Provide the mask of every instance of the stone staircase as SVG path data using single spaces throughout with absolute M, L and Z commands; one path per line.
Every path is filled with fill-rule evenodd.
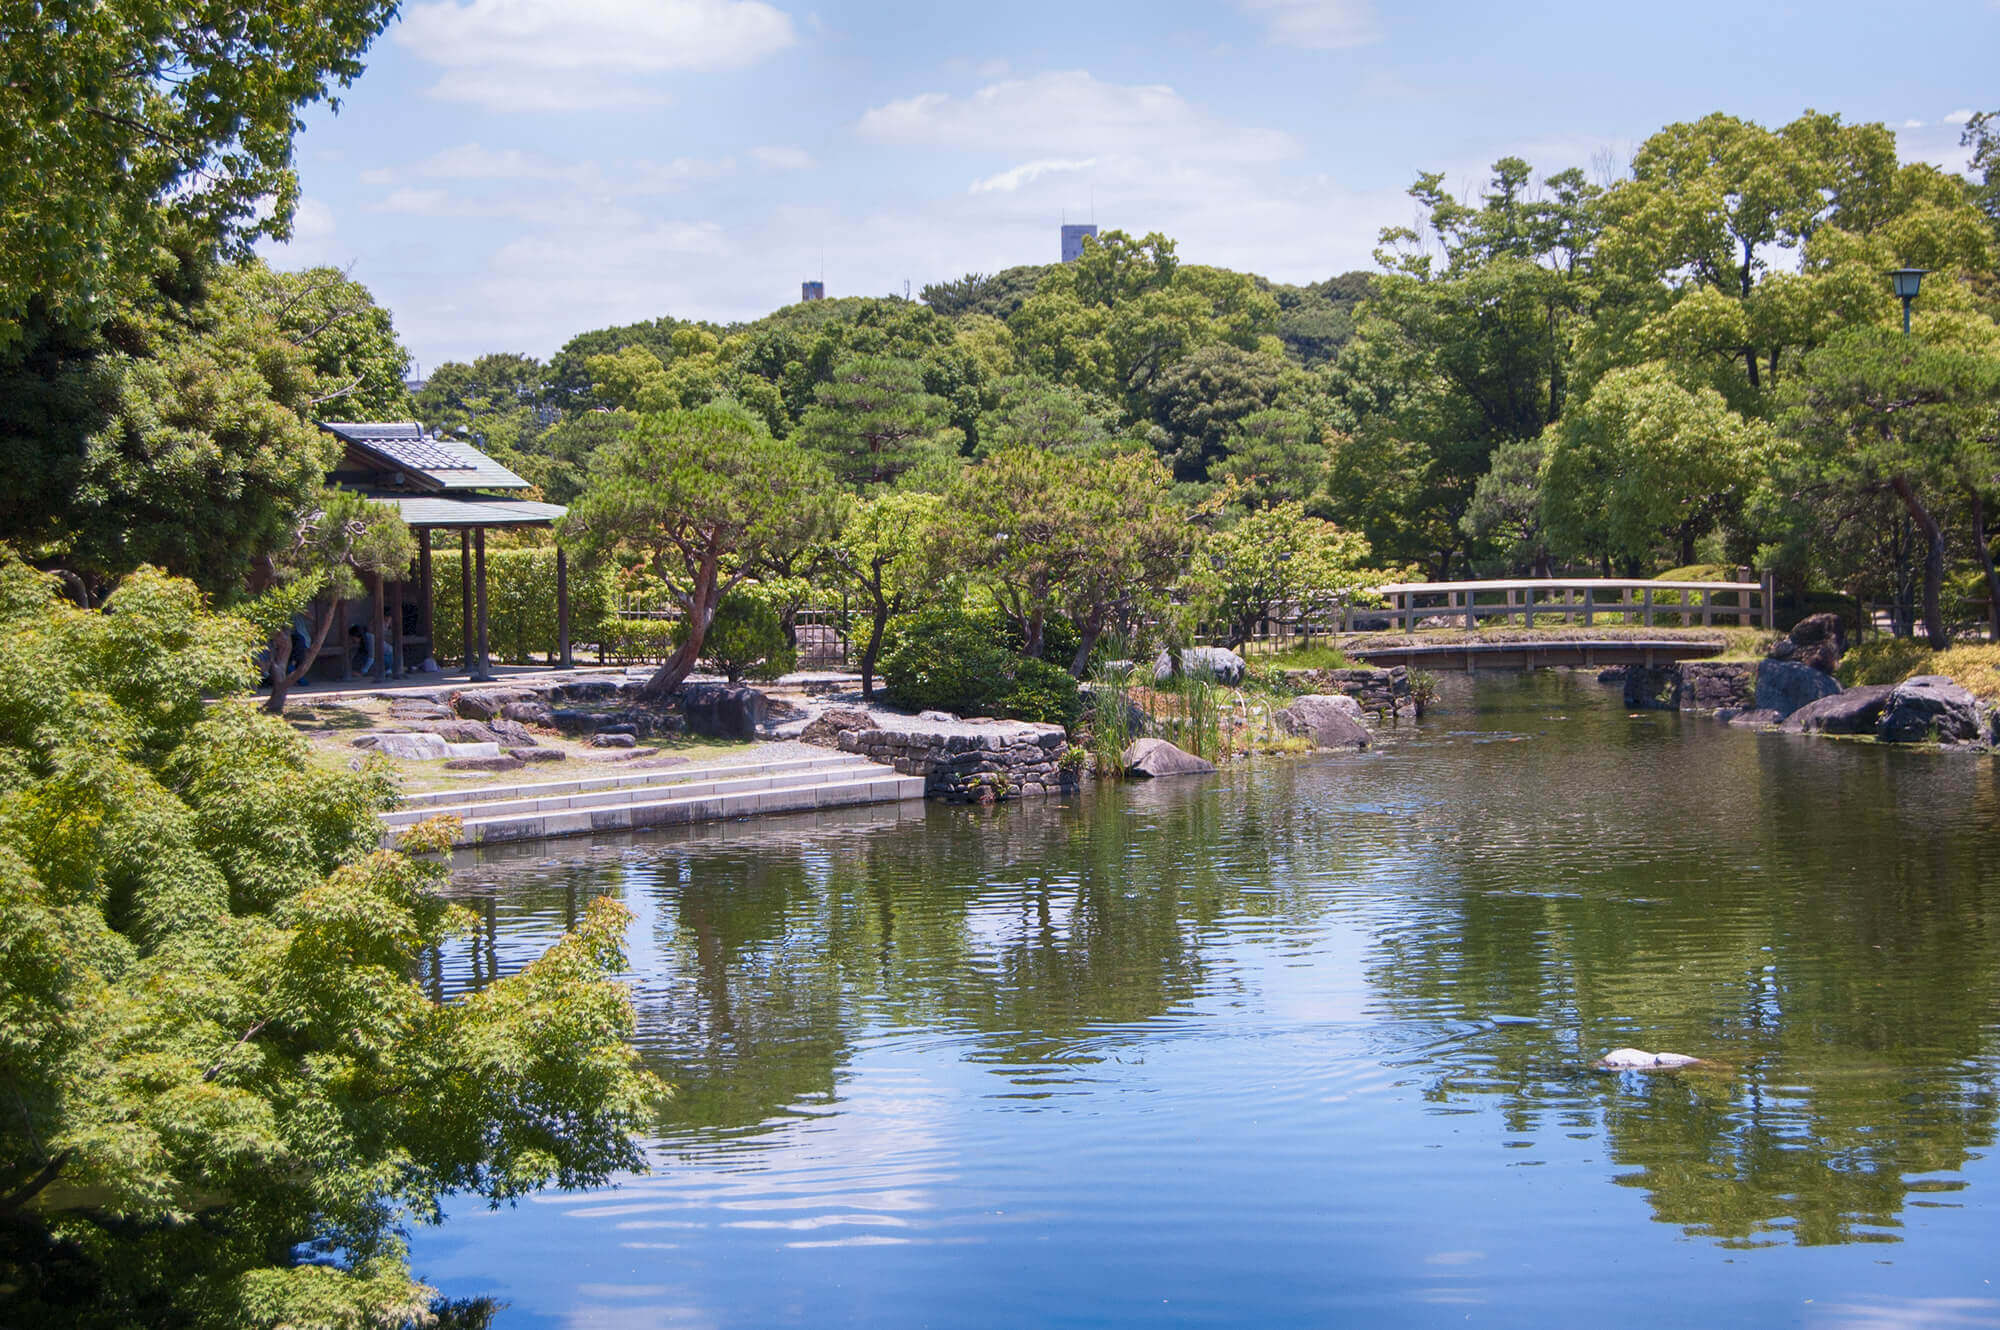
M 740 818 L 753 815 L 923 799 L 926 782 L 922 776 L 906 776 L 854 754 L 829 752 L 823 756 L 800 756 L 767 761 L 683 767 L 594 778 L 526 784 L 488 785 L 408 795 L 397 810 L 382 815 L 385 846 L 392 847 L 406 826 L 445 813 L 462 819 L 455 845 L 460 848 L 542 838 Z

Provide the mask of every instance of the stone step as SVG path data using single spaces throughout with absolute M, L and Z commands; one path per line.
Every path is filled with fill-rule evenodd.
M 454 844 L 461 848 L 543 838 L 730 819 L 757 815 L 923 799 L 924 777 L 899 775 L 878 766 L 866 764 L 875 775 L 849 775 L 808 782 L 768 784 L 764 787 L 702 793 L 668 787 L 644 792 L 645 797 L 632 802 L 594 807 L 557 809 L 469 819 L 462 824 Z M 392 845 L 400 827 L 385 827 L 384 842 Z
M 404 811 L 420 811 L 424 817 L 470 804 L 523 799 L 551 798 L 627 789 L 668 786 L 695 781 L 756 775 L 774 775 L 813 770 L 879 766 L 855 754 L 829 752 L 823 756 L 798 757 L 761 762 L 716 763 L 575 779 L 504 785 L 484 784 L 405 795 L 399 807 Z
M 709 769 L 708 777 L 600 790 L 545 794 L 535 797 L 469 800 L 463 803 L 399 810 L 382 815 L 384 823 L 391 826 L 409 825 L 445 813 L 467 820 L 620 806 L 662 798 L 734 794 L 749 791 L 812 785 L 886 774 L 890 771 L 874 763 L 856 762 L 819 764 L 799 769 L 764 771 L 742 767 Z

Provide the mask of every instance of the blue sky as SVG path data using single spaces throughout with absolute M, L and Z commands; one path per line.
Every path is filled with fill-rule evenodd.
M 1062 218 L 1174 236 L 1184 257 L 1303 282 L 1368 264 L 1377 231 L 1412 219 L 1405 190 L 1418 170 L 1439 170 L 1464 191 L 1479 187 L 1493 158 L 1520 154 L 1546 174 L 1570 165 L 1612 172 L 1660 125 L 1720 110 L 1776 126 L 1809 107 L 1897 127 L 1904 157 L 1961 166 L 1957 122 L 1972 110 L 1999 109 L 2000 0 L 1890 4 L 1392 4 L 1385 0 L 1225 0 L 797 5 L 788 0 L 408 0 L 336 115 L 315 109 L 297 146 L 304 196 L 293 243 L 270 252 L 280 266 L 346 266 L 388 306 L 422 366 L 504 349 L 547 355 L 577 331 L 657 316 L 750 319 L 797 298 L 799 280 L 825 273 L 829 295 L 879 295 L 970 272 L 1054 259 Z

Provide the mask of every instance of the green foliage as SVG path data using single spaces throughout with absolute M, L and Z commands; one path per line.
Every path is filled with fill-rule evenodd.
M 362 55 L 396 9 L 391 0 L 276 0 L 251 8 L 218 0 L 112 0 L 88 5 L 9 5 L 0 46 L 0 192 L 8 219 L 0 235 L 0 350 L 18 341 L 30 310 L 79 328 L 99 322 L 116 296 L 136 288 L 149 276 L 156 249 L 177 242 L 244 255 L 256 238 L 288 236 L 299 189 L 292 168 L 292 142 L 301 111 L 359 75 Z
M 973 273 L 959 279 L 925 285 L 918 295 L 924 304 L 948 317 L 982 314 L 1003 319 L 1010 318 L 1034 291 L 1044 277 L 1058 265 L 1019 265 L 990 275 Z
M 771 439 L 761 421 L 736 407 L 718 405 L 642 417 L 594 459 L 590 486 L 563 521 L 561 535 L 583 553 L 587 565 L 609 559 L 636 560 L 656 577 L 693 630 L 648 686 L 657 692 L 675 687 L 692 668 L 718 601 L 762 564 L 801 551 L 830 533 L 836 516 L 831 478 L 817 461 L 792 444 Z
M 80 334 L 52 330 L 0 357 L 0 525 L 29 558 L 74 572 L 96 589 L 147 562 L 194 580 L 219 599 L 240 594 L 252 559 L 286 544 L 298 512 L 317 491 L 338 455 L 338 446 L 304 420 L 319 379 L 245 273 L 190 261 L 161 273 L 166 292 L 120 305 L 98 330 Z
M 1023 657 L 1015 663 L 1012 686 L 1002 695 L 998 710 L 1010 718 L 1062 726 L 1067 730 L 1075 726 L 1081 713 L 1083 704 L 1077 680 L 1065 669 L 1048 661 Z
M 1187 580 L 1201 619 L 1226 626 L 1231 648 L 1244 644 L 1264 618 L 1299 613 L 1318 619 L 1342 601 L 1353 602 L 1363 589 L 1386 579 L 1365 565 L 1370 553 L 1365 539 L 1322 520 L 1306 516 L 1299 503 L 1291 502 L 1246 514 L 1230 526 L 1210 536 L 1196 558 Z
M 488 646 L 494 658 L 513 664 L 529 664 L 537 657 L 552 659 L 559 647 L 554 547 L 488 549 Z M 616 596 L 610 568 L 588 568 L 572 561 L 569 571 L 571 643 L 602 641 L 619 631 L 615 621 Z M 463 636 L 461 558 L 457 549 L 433 551 L 432 562 L 435 593 L 433 654 L 440 660 L 457 660 L 462 653 Z
M 1303 502 L 1310 500 L 1326 481 L 1330 456 L 1323 430 L 1303 410 L 1269 409 L 1248 414 L 1232 424 L 1224 444 L 1225 458 L 1209 470 L 1212 477 L 1233 482 L 1238 501 L 1249 508 L 1269 508 L 1288 501 Z
M 542 958 L 474 995 L 440 1004 L 421 982 L 427 959 L 472 922 L 440 894 L 445 864 L 374 850 L 391 789 L 381 773 L 327 770 L 288 726 L 227 697 L 251 682 L 255 627 L 208 611 L 193 585 L 144 569 L 122 582 L 99 613 L 69 605 L 46 577 L 0 562 L 0 955 L 0 1081 L 9 1087 L 10 1111 L 0 1115 L 0 1281 L 16 1324 L 241 1326 L 407 1324 L 422 1318 L 432 1295 L 409 1275 L 400 1227 L 434 1220 L 448 1191 L 504 1201 L 544 1185 L 587 1186 L 644 1162 L 630 1132 L 648 1117 L 657 1086 L 630 1050 L 631 1002 L 614 981 L 625 916 L 603 904 Z M 418 850 L 444 845 L 436 827 L 413 833 Z
M 1116 673 L 1101 665 L 1086 690 L 1084 700 L 1089 722 L 1091 749 L 1097 772 L 1106 775 L 1123 775 L 1122 755 L 1133 739 L 1137 737 L 1127 674 Z
M 1243 423 L 1276 405 L 1289 368 L 1281 355 L 1243 350 L 1227 344 L 1211 344 L 1195 350 L 1158 374 L 1149 391 L 1151 416 L 1164 435 L 1162 454 L 1180 480 L 1197 481 L 1207 479 L 1211 468 L 1229 453 L 1229 441 Z
M 724 596 L 718 604 L 703 641 L 699 658 L 723 672 L 730 683 L 739 682 L 746 674 L 759 679 L 775 679 L 796 667 L 796 649 L 788 642 L 777 612 L 763 601 L 740 590 Z M 689 631 L 686 619 L 674 621 L 674 646 L 684 646 Z
M 1263 658 L 1273 668 L 1281 670 L 1329 670 L 1351 668 L 1354 663 L 1338 647 L 1316 643 L 1311 645 L 1300 644 L 1288 647 Z
M 941 710 L 960 715 L 1008 717 L 1072 726 L 1082 706 L 1075 679 L 1058 665 L 1019 655 L 1019 640 L 999 612 L 952 607 L 928 609 L 893 620 L 881 664 L 887 698 L 896 705 L 915 710 Z
M 919 463 L 925 454 L 938 450 L 937 432 L 944 423 L 946 403 L 926 390 L 921 366 L 911 360 L 879 356 L 854 356 L 841 361 L 816 391 L 814 404 L 800 421 L 799 440 L 824 456 L 838 475 L 855 484 L 882 484 Z
M 1021 635 L 1025 655 L 1047 658 L 1049 624 L 1065 618 L 1079 638 L 1069 666 L 1080 677 L 1099 637 L 1131 620 L 1140 606 L 1159 598 L 1178 575 L 1194 538 L 1190 512 L 1175 500 L 1165 468 L 1147 453 L 1125 452 L 1096 457 L 1018 447 L 969 468 L 953 499 L 955 560 L 987 588 Z
M 405 382 L 412 360 L 395 333 L 390 312 L 376 304 L 369 290 L 336 268 L 318 267 L 296 272 L 278 272 L 259 262 L 242 266 L 237 277 L 247 288 L 248 294 L 306 359 L 317 379 L 311 409 L 318 418 L 371 421 L 408 419 L 413 406 Z
M 1649 562 L 1661 546 L 1677 551 L 1683 563 L 1692 562 L 1696 538 L 1739 513 L 1750 491 L 1773 465 L 1774 445 L 1767 429 L 1732 412 L 1720 393 L 1708 387 L 1688 390 L 1655 365 L 1611 372 L 1545 436 L 1541 477 L 1542 517 L 1551 545 L 1569 552 L 1617 561 Z

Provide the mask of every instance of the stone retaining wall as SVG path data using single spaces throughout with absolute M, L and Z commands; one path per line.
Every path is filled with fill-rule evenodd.
M 1366 713 L 1391 716 L 1412 714 L 1414 710 L 1407 667 L 1398 666 L 1390 668 L 1363 667 L 1339 669 L 1287 670 L 1284 676 L 1291 687 L 1309 693 L 1339 694 L 1354 698 Z
M 1009 798 L 1062 792 L 1076 788 L 1082 773 L 1062 770 L 1061 761 L 1068 744 L 1060 726 L 1008 721 L 939 721 L 916 719 L 885 724 L 888 718 L 877 717 L 874 727 L 841 730 L 837 747 L 891 766 L 900 774 L 924 776 L 927 796 L 953 802 L 989 803 Z

